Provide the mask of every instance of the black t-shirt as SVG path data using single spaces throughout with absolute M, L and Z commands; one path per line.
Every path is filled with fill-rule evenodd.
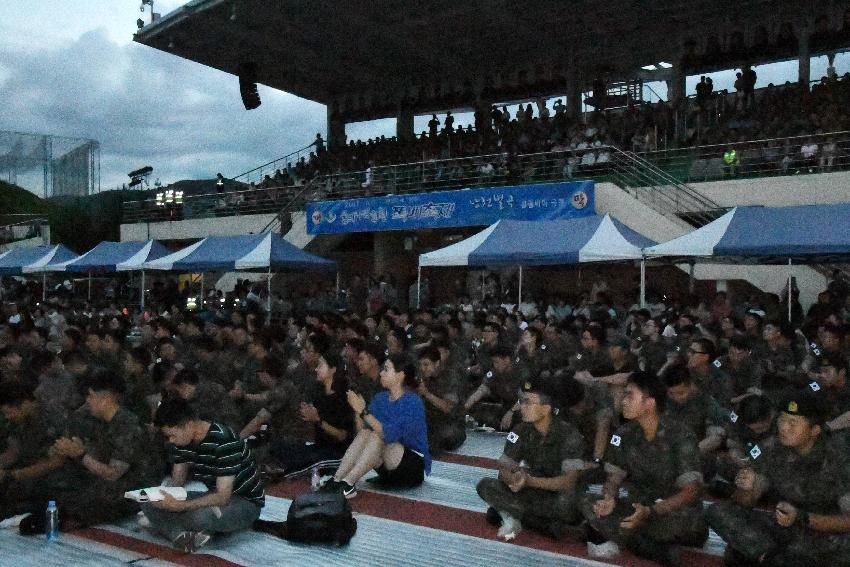
M 328 395 L 323 393 L 317 394 L 313 402 L 318 412 L 320 419 L 332 426 L 346 431 L 348 435 L 344 441 L 338 441 L 323 430 L 319 423 L 315 424 L 315 443 L 321 446 L 345 449 L 350 444 L 354 426 L 353 411 L 347 401 L 346 392 L 333 392 Z

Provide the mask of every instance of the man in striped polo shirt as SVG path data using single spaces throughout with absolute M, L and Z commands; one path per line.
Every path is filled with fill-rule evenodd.
M 189 479 L 204 482 L 210 492 L 189 492 L 187 500 L 179 501 L 167 495 L 163 501 L 142 504 L 142 510 L 152 529 L 168 538 L 177 548 L 190 553 L 206 544 L 213 533 L 232 532 L 250 528 L 254 521 L 258 519 L 264 502 L 264 484 L 251 449 L 230 427 L 215 421 L 198 420 L 187 401 L 181 399 L 164 400 L 157 410 L 154 424 L 160 428 L 168 443 L 169 460 L 173 465 L 170 486 L 183 486 Z

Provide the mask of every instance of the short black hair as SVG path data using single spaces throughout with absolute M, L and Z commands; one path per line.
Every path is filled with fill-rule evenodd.
M 419 360 L 426 359 L 426 358 L 434 362 L 439 362 L 441 359 L 439 351 L 437 347 L 429 345 L 425 347 L 419 352 L 418 357 Z
M 497 357 L 504 358 L 513 359 L 513 352 L 508 346 L 501 345 L 494 348 L 491 354 L 491 358 L 495 358 Z
M 329 350 L 321 355 L 321 357 L 325 362 L 329 368 L 336 369 L 340 374 L 344 367 L 344 363 L 341 356 L 333 350 Z
M 196 418 L 195 413 L 188 401 L 175 397 L 171 397 L 162 401 L 162 402 L 156 410 L 154 418 L 154 424 L 157 428 L 182 426 Z
M 749 351 L 752 348 L 750 340 L 745 335 L 741 335 L 735 334 L 729 340 L 729 344 L 730 348 L 735 348 L 741 350 L 745 350 Z
M 663 381 L 666 388 L 671 388 L 682 385 L 690 385 L 693 381 L 687 368 L 682 365 L 675 365 L 663 373 Z
M 751 425 L 763 421 L 771 416 L 775 405 L 770 399 L 762 395 L 748 395 L 742 399 L 738 407 L 738 413 L 744 425 Z
M 386 359 L 386 353 L 384 348 L 380 344 L 373 342 L 368 342 L 360 352 L 365 353 L 369 356 L 375 359 L 378 365 L 383 365 Z
M 846 358 L 841 353 L 835 352 L 825 352 L 821 360 L 820 366 L 834 367 L 838 373 L 843 370 L 847 373 L 848 367 L 848 363 Z
M 108 391 L 119 396 L 125 393 L 126 385 L 123 377 L 114 372 L 104 368 L 96 368 L 86 380 L 85 385 L 89 390 L 97 392 Z
M 638 371 L 631 374 L 626 383 L 632 384 L 645 395 L 654 399 L 656 403 L 656 409 L 658 414 L 663 413 L 666 399 L 666 388 L 659 378 L 652 374 L 644 371 Z
M 152 361 L 152 356 L 150 352 L 147 348 L 141 346 L 137 346 L 127 351 L 130 357 L 136 362 L 140 364 L 146 368 L 149 367 Z
M 193 368 L 184 368 L 179 370 L 172 379 L 172 384 L 177 385 L 185 384 L 196 385 L 200 382 L 200 378 Z
M 24 401 L 34 401 L 36 398 L 33 385 L 21 382 L 9 382 L 0 389 L 0 406 L 19 407 Z

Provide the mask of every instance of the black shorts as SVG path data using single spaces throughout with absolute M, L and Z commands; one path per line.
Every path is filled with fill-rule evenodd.
M 405 446 L 403 456 L 398 466 L 394 470 L 389 470 L 383 465 L 376 469 L 382 485 L 403 488 L 410 488 L 418 486 L 422 484 L 424 480 L 424 460 L 422 456 Z

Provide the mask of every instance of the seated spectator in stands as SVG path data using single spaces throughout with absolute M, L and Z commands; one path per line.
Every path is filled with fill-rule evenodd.
M 251 449 L 231 428 L 216 421 L 208 421 L 197 419 L 187 401 L 172 398 L 163 402 L 157 410 L 154 424 L 161 430 L 167 441 L 172 469 L 168 486 L 182 486 L 190 480 L 199 480 L 207 486 L 208 492 L 189 491 L 187 500 L 180 501 L 166 494 L 163 501 L 142 504 L 144 523 L 149 524 L 150 529 L 168 538 L 175 547 L 185 552 L 192 552 L 205 545 L 214 533 L 228 533 L 248 529 L 259 516 L 265 501 L 264 485 Z
M 623 416 L 630 421 L 618 429 L 609 442 L 604 459 L 607 478 L 600 497 L 588 496 L 581 505 L 582 512 L 589 523 L 589 548 L 595 553 L 613 555 L 620 545 L 640 556 L 668 565 L 675 564 L 675 545 L 702 546 L 707 539 L 708 531 L 703 516 L 700 496 L 702 481 L 698 447 L 693 434 L 662 417 L 666 398 L 665 388 L 658 378 L 639 371 L 630 377 L 623 402 Z M 628 497 L 622 500 L 619 495 L 621 486 L 628 489 Z
M 430 474 L 431 467 L 425 411 L 421 400 L 415 393 L 418 386 L 413 362 L 403 355 L 392 355 L 387 360 L 381 373 L 381 383 L 387 390 L 378 394 L 367 407 L 364 397 L 350 390 L 348 394 L 348 401 L 356 416 L 357 435 L 346 452 L 337 471 L 322 489 L 332 491 L 340 491 L 347 499 L 357 495 L 356 483 L 371 470 L 376 470 L 380 484 L 404 488 L 416 487 L 422 483 L 426 474 Z
M 498 537 L 511 540 L 519 533 L 523 525 L 557 538 L 561 536 L 568 525 L 576 523 L 581 517 L 578 507 L 578 479 L 585 466 L 583 459 L 585 441 L 575 426 L 563 421 L 554 413 L 556 388 L 539 378 L 523 383 L 520 404 L 522 421 L 507 437 L 503 453 L 499 460 L 499 478 L 485 478 L 475 487 L 479 495 L 488 505 L 487 520 L 499 526 Z
M 838 155 L 838 147 L 833 138 L 829 136 L 821 149 L 821 153 L 819 159 L 819 166 L 821 170 L 827 170 L 832 169 L 835 163 L 835 159 Z
M 314 436 L 311 441 L 286 439 L 281 437 L 272 442 L 269 452 L 269 460 L 275 473 L 282 474 L 289 478 L 296 476 L 316 467 L 320 470 L 336 468 L 352 439 L 354 427 L 354 418 L 346 396 L 348 385 L 343 369 L 342 359 L 334 352 L 328 351 L 320 357 L 316 372 L 319 390 L 309 402 L 301 402 L 299 409 L 301 420 L 314 426 Z
M 810 138 L 800 147 L 798 167 L 802 169 L 806 169 L 810 172 L 812 172 L 814 167 L 818 164 L 818 155 L 819 149 L 818 145 L 813 138 Z
M 451 369 L 443 369 L 440 350 L 435 346 L 426 346 L 419 354 L 419 383 L 418 392 L 424 403 L 428 427 L 429 446 L 431 455 L 445 451 L 453 451 L 462 445 L 466 438 L 465 424 L 462 415 L 455 410 L 460 398 L 460 390 L 459 375 Z

